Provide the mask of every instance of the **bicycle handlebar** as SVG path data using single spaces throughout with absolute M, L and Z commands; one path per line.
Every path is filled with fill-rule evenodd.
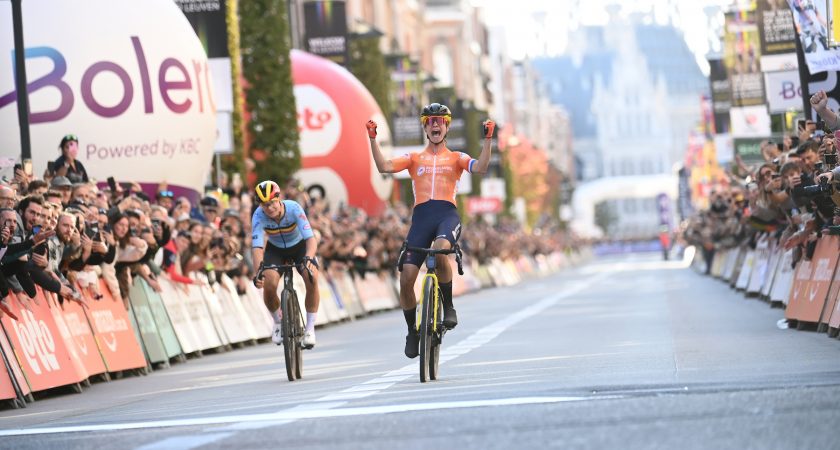
M 406 251 L 416 251 L 424 254 L 428 256 L 442 255 L 455 254 L 456 261 L 459 275 L 464 275 L 462 264 L 462 255 L 460 247 L 457 243 L 451 249 L 437 249 L 408 246 L 407 242 L 403 242 L 400 252 L 397 265 L 400 272 L 402 272 Z
M 315 282 L 311 271 L 307 265 L 303 263 L 297 264 L 273 264 L 265 265 L 261 263 L 256 274 L 255 279 L 259 279 L 263 278 L 263 273 L 267 270 L 274 270 L 282 275 L 283 271 L 290 269 L 304 269 L 311 282 Z

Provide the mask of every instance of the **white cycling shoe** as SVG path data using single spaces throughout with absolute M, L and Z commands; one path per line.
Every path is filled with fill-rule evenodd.
M 275 322 L 271 338 L 273 342 L 277 345 L 282 345 L 283 341 L 282 332 L 282 328 L 281 324 Z
M 304 336 L 301 342 L 302 347 L 306 349 L 310 349 L 314 347 L 316 343 L 316 339 L 314 330 L 310 331 L 307 331 Z

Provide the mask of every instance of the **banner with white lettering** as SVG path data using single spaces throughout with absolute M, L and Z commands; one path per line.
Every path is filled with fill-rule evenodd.
M 63 135 L 77 135 L 79 146 L 77 159 L 86 167 L 89 176 L 101 182 L 113 175 L 118 181 L 132 181 L 157 185 L 162 179 L 171 185 L 201 191 L 210 167 L 216 134 L 216 107 L 206 54 L 188 21 L 172 0 L 148 0 L 141 2 L 121 2 L 118 8 L 110 0 L 89 0 L 82 2 L 58 2 L 43 0 L 27 0 L 23 12 L 25 52 L 29 95 L 33 169 L 39 177 L 50 162 L 62 155 L 58 147 Z M 11 8 L 0 8 L 0 29 L 9 31 L 0 36 L 0 87 L 0 147 L 4 155 L 18 156 L 20 147 L 14 70 Z
M 347 20 L 344 0 L 320 0 L 304 2 L 305 44 L 306 51 L 328 59 L 338 64 L 346 67 L 348 62 L 348 48 L 347 43 L 348 37 Z
M 761 56 L 760 60 L 762 72 L 794 69 L 797 67 L 795 42 L 796 32 L 791 12 L 788 5 L 779 0 L 757 0 L 757 22 L 761 47 Z

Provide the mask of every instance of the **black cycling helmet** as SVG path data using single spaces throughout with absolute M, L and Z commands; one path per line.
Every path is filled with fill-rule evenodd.
M 451 112 L 449 108 L 445 105 L 437 103 L 431 103 L 423 108 L 421 114 L 421 118 L 431 116 L 443 116 L 451 118 Z

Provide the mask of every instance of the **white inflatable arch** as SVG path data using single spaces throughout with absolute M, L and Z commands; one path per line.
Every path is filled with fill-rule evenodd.
M 572 199 L 572 205 L 574 216 L 571 227 L 579 236 L 596 238 L 602 235 L 600 228 L 595 224 L 595 205 L 603 201 L 630 198 L 651 198 L 663 193 L 673 200 L 677 198 L 678 192 L 678 179 L 675 175 L 667 174 L 654 175 L 611 177 L 599 179 L 578 185 L 575 189 Z

